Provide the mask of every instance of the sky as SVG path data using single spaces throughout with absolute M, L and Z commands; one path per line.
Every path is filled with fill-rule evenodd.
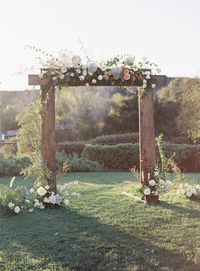
M 92 60 L 106 59 L 114 56 L 118 54 L 134 54 L 137 60 L 145 57 L 158 64 L 164 74 L 168 76 L 182 76 L 195 77 L 200 76 L 200 0 L 55 0 L 0 0 L 0 90 L 24 90 L 28 88 L 27 79 L 27 73 L 37 73 L 37 67 L 36 58 L 39 56 L 33 50 L 24 50 L 25 45 L 35 46 L 49 53 L 55 54 L 61 50 L 67 50 L 71 51 L 76 55 L 84 56 L 80 39 L 84 45 L 84 49 Z M 35 71 L 30 70 L 34 65 Z

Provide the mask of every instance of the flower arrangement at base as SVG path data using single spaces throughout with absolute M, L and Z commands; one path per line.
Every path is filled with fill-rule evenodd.
M 194 200 L 200 200 L 200 185 L 198 184 L 194 185 L 186 183 L 184 184 L 181 183 L 176 191 L 176 194 L 179 196 L 183 196 L 189 199 Z
M 43 185 L 39 182 L 35 184 L 34 188 L 30 188 L 30 194 L 34 195 L 33 196 L 34 207 L 39 209 L 52 208 L 58 208 L 62 206 L 67 206 L 69 203 L 69 198 L 74 196 L 79 197 L 81 193 L 75 192 L 70 193 L 68 189 L 70 186 L 74 185 L 78 185 L 77 181 L 74 182 L 71 182 L 64 185 L 62 185 L 58 186 L 58 190 L 55 192 L 50 190 L 50 186 L 48 185 Z
M 25 212 L 32 212 L 33 210 L 33 203 L 29 198 L 29 194 L 27 190 L 25 188 L 21 187 L 14 188 L 6 186 L 0 186 L 0 213 L 4 215 L 12 215 L 19 214 Z

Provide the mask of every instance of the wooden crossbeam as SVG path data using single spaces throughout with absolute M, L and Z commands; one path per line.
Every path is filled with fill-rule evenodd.
M 70 81 L 66 83 L 66 86 L 85 86 L 87 82 L 90 86 L 141 86 L 142 84 L 142 82 L 137 80 L 133 82 L 134 81 L 124 81 L 118 80 L 114 81 L 114 84 L 110 84 L 112 83 L 109 81 L 102 80 L 102 81 L 97 80 L 97 82 L 96 84 L 92 84 L 91 80 L 86 80 L 82 81 L 78 80 L 73 80 L 75 81 Z M 49 78 L 40 78 L 39 75 L 34 75 L 36 74 L 32 75 L 28 75 L 28 84 L 31 85 L 35 85 L 44 86 L 52 82 L 53 85 L 55 83 Z M 149 81 L 149 85 L 152 84 L 156 84 L 158 87 L 166 85 L 167 81 L 167 77 L 164 75 L 153 75 Z

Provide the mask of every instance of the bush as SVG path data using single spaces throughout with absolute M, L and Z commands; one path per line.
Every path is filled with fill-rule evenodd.
M 0 153 L 0 176 L 7 176 L 20 175 L 20 172 L 25 168 L 30 165 L 31 162 L 29 158 L 25 156 L 15 155 L 7 155 Z
M 182 144 L 171 144 L 167 143 L 169 144 L 165 144 L 165 148 L 166 154 L 167 156 L 171 156 L 174 152 L 176 154 L 174 158 L 175 161 L 179 168 L 184 172 L 199 172 L 200 170 L 200 145 Z
M 69 155 L 72 154 L 78 154 L 80 157 L 85 146 L 85 142 L 79 141 L 72 141 L 70 142 L 71 141 L 65 143 L 65 153 Z
M 138 143 L 139 141 L 139 133 L 127 133 L 125 134 L 120 134 L 108 135 L 100 136 L 90 140 L 90 143 L 93 144 L 100 144 L 98 143 L 105 144 L 112 144 L 129 143 Z
M 139 170 L 139 148 L 137 144 L 126 143 L 128 144 L 106 145 L 88 145 L 84 148 L 83 153 L 83 157 L 103 163 L 108 169 L 127 170 L 131 168 L 135 165 Z M 181 170 L 185 172 L 200 172 L 200 146 L 196 145 L 182 144 L 169 144 L 165 143 L 166 156 L 169 157 L 174 153 L 176 153 L 174 159 L 176 163 Z
M 56 156 L 57 170 L 62 171 L 63 171 L 63 167 L 64 165 L 67 169 L 66 165 L 69 166 L 71 172 L 98 172 L 105 171 L 105 170 L 104 166 L 96 161 L 92 161 L 86 158 L 82 157 L 80 157 L 76 154 L 71 155 L 67 155 L 63 153 L 56 153 Z
M 112 169 L 125 169 L 127 170 L 131 168 L 135 165 L 138 169 L 139 165 L 139 148 L 138 144 L 134 144 L 128 143 L 127 144 L 107 145 L 87 145 L 84 149 L 82 155 L 82 156 L 91 160 L 94 160 L 105 165 L 107 168 Z

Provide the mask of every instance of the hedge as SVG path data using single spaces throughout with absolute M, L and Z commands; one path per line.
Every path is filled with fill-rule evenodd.
M 127 144 L 107 145 L 86 145 L 86 146 L 83 151 L 82 156 L 91 160 L 97 161 L 102 164 L 109 169 L 129 169 L 135 165 L 136 165 L 137 169 L 139 165 L 139 158 L 138 160 L 139 155 L 139 151 L 138 144 L 137 144 L 125 143 Z
M 67 154 L 67 155 L 74 154 L 78 154 L 80 157 L 85 146 L 85 142 L 81 141 L 67 141 L 69 142 L 62 143 L 58 143 L 57 146 L 57 151 L 59 152 L 63 152 Z
M 87 145 L 84 149 L 82 155 L 88 159 L 97 161 L 103 164 L 109 169 L 127 170 L 135 165 L 139 169 L 139 145 L 135 144 L 127 143 L 128 144 L 106 145 Z M 178 144 L 165 144 L 166 154 L 168 158 L 174 153 L 176 153 L 174 159 L 177 164 L 183 172 L 200 172 L 200 145 Z
M 124 134 L 120 134 L 108 135 L 100 136 L 90 140 L 90 143 L 93 144 L 112 144 L 129 143 L 138 143 L 139 141 L 139 133 L 128 133 Z

